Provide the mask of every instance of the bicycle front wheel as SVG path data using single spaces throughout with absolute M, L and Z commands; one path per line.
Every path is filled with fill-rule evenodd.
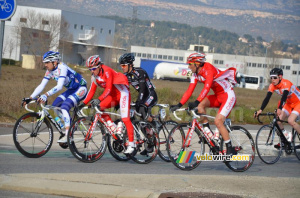
M 178 123 L 174 121 L 170 120 L 169 121 L 163 122 L 163 125 L 159 127 L 158 132 L 159 139 L 160 143 L 160 148 L 158 154 L 161 159 L 167 162 L 171 162 L 171 161 L 168 155 L 167 146 L 167 140 L 170 132 Z
M 200 132 L 197 130 L 193 131 L 193 133 L 191 137 L 189 134 L 187 138 L 186 135 L 189 129 L 190 131 L 190 126 L 187 124 L 179 124 L 173 128 L 170 133 L 168 139 L 167 143 L 167 147 L 168 155 L 172 163 L 178 168 L 182 170 L 190 170 L 194 169 L 198 166 L 200 165 L 201 161 L 197 160 L 197 156 L 205 154 L 204 153 L 204 142 L 203 138 L 201 138 Z M 190 143 L 187 142 L 190 137 L 191 139 Z
M 293 128 L 293 134 L 294 134 L 293 138 L 293 142 L 292 142 L 294 150 L 296 156 L 300 161 L 300 134 L 296 132 Z
M 243 172 L 249 169 L 252 165 L 254 161 L 255 155 L 255 144 L 251 134 L 244 128 L 239 126 L 232 126 L 229 135 L 233 146 L 237 152 L 237 154 L 232 161 L 225 162 L 226 166 L 230 169 L 235 172 Z M 225 150 L 226 147 L 223 138 L 221 141 L 221 151 Z
M 107 136 L 105 132 L 104 127 L 101 123 L 95 123 L 95 127 L 92 131 L 90 128 L 94 123 L 89 118 L 82 117 L 75 121 L 71 126 L 68 135 L 68 145 L 70 150 L 74 157 L 83 162 L 90 163 L 94 162 L 100 159 L 105 153 L 107 146 Z
M 47 118 L 41 119 L 40 115 L 36 113 L 27 113 L 20 117 L 17 121 L 14 127 L 13 132 L 13 140 L 16 147 L 20 153 L 27 157 L 32 158 L 38 158 L 46 154 L 50 149 L 52 145 L 53 141 L 53 130 L 51 125 Z
M 155 159 L 158 153 L 159 149 L 159 140 L 157 132 L 155 128 L 151 123 L 143 121 L 133 121 L 134 130 L 135 134 L 136 152 L 132 153 L 131 158 L 134 162 L 141 164 L 145 164 L 149 163 Z
M 281 139 L 278 135 L 278 129 L 269 125 L 263 125 L 259 130 L 256 136 L 256 147 L 257 153 L 259 157 L 264 163 L 269 164 L 273 164 L 277 162 L 280 158 L 282 151 L 282 146 Z

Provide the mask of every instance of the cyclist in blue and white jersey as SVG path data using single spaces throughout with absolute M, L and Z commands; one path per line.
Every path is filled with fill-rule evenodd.
M 86 80 L 78 73 L 69 67 L 64 63 L 59 61 L 59 52 L 47 51 L 43 57 L 43 61 L 47 70 L 43 79 L 41 83 L 34 91 L 29 98 L 24 98 L 23 101 L 24 101 L 22 105 L 26 104 L 30 99 L 34 98 L 40 94 L 43 90 L 48 82 L 51 78 L 57 81 L 57 85 L 42 95 L 38 98 L 38 102 L 45 103 L 48 97 L 60 91 L 64 86 L 67 90 L 58 96 L 54 101 L 52 105 L 56 106 L 61 108 L 61 112 L 59 111 L 54 111 L 61 119 L 63 118 L 66 131 L 65 136 L 58 140 L 59 143 L 67 143 L 67 135 L 70 125 L 71 120 L 70 119 L 69 110 L 73 107 L 79 104 L 80 101 L 84 99 L 87 93 Z

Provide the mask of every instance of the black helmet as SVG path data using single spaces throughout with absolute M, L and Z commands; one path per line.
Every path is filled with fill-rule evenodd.
M 275 75 L 280 76 L 278 75 L 283 75 L 283 70 L 280 68 L 273 68 L 270 72 L 270 76 Z
M 126 53 L 122 55 L 119 59 L 119 64 L 133 64 L 133 63 L 135 60 L 134 54 L 132 53 Z

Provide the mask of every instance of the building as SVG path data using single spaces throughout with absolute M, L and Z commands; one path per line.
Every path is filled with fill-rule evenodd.
M 292 59 L 263 57 L 251 56 L 236 55 L 226 54 L 210 53 L 208 47 L 204 47 L 201 49 L 205 49 L 206 57 L 207 61 L 211 63 L 215 66 L 219 68 L 224 68 L 235 67 L 238 72 L 248 75 L 259 76 L 264 76 L 264 86 L 269 85 L 269 75 L 270 67 L 266 67 L 268 66 L 279 67 L 283 69 L 285 77 L 289 79 L 292 83 L 299 86 L 300 84 L 300 64 L 293 64 Z M 189 55 L 198 51 L 193 50 L 189 49 L 195 49 L 193 44 L 188 50 L 180 50 L 159 48 L 151 47 L 131 46 L 131 50 L 136 56 L 135 66 L 139 67 L 142 59 L 151 59 L 165 61 L 171 61 L 179 63 L 185 63 Z
M 22 60 L 22 54 L 41 55 L 47 50 L 60 51 L 63 61 L 75 64 L 82 64 L 90 55 L 99 54 L 104 62 L 110 62 L 112 58 L 112 50 L 124 50 L 113 46 L 115 30 L 115 21 L 99 17 L 86 15 L 62 10 L 44 8 L 21 6 L 17 6 L 16 12 L 12 18 L 5 22 L 5 27 L 3 51 L 4 51 L 3 58 L 10 58 L 16 60 Z

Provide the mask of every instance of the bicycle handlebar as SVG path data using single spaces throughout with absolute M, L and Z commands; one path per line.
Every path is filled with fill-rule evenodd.
M 117 116 L 121 117 L 121 115 L 116 113 L 102 111 L 96 106 L 92 107 L 90 106 L 86 106 L 82 108 L 81 108 L 80 112 L 83 117 L 88 117 L 83 111 L 84 109 L 93 108 L 95 109 L 96 113 L 101 114 L 108 114 Z
M 185 108 L 180 108 L 182 109 L 177 109 L 177 110 L 173 112 L 174 117 L 179 120 L 181 121 L 182 119 L 177 116 L 176 111 L 183 111 L 192 112 L 192 115 L 196 118 L 200 118 L 201 116 L 214 119 L 216 118 L 213 116 L 212 116 L 205 114 L 196 114 L 195 110 L 197 110 L 197 108 L 195 109 L 189 110 L 191 109 Z
M 35 111 L 28 108 L 28 104 L 35 103 L 36 101 L 37 100 L 33 100 L 31 101 L 25 105 L 25 109 L 30 112 L 35 112 Z

